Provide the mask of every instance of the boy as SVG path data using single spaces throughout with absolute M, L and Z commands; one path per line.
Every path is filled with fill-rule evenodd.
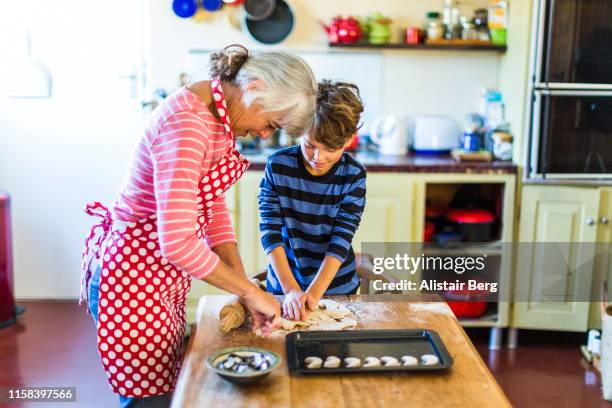
M 355 268 L 355 257 L 351 242 L 359 224 L 365 204 L 366 174 L 365 168 L 343 150 L 352 143 L 363 108 L 357 87 L 353 84 L 324 81 L 318 85 L 317 104 L 313 126 L 301 139 L 300 144 L 277 152 L 269 157 L 260 189 L 259 201 L 261 241 L 270 261 L 267 274 L 267 290 L 274 294 L 285 295 L 282 311 L 284 316 L 293 320 L 302 320 L 306 314 L 306 309 L 315 310 L 322 294 L 333 295 L 356 293 L 359 283 Z

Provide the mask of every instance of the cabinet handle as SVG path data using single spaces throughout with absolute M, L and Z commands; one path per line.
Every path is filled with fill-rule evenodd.
M 601 216 L 603 217 L 600 217 L 600 223 L 604 225 L 608 225 L 610 221 L 611 220 L 607 217 L 605 216 Z
M 592 218 L 587 218 L 585 222 L 587 224 L 585 225 L 591 226 L 595 225 L 595 220 Z

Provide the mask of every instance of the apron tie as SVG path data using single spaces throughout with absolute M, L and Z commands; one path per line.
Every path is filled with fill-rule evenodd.
M 84 210 L 86 214 L 100 218 L 100 222 L 96 224 L 92 227 L 88 236 L 85 242 L 85 247 L 82 256 L 82 265 L 80 289 L 79 305 L 81 305 L 83 300 L 87 300 L 87 291 L 92 272 L 90 267 L 93 259 L 99 259 L 101 251 L 101 247 L 104 240 L 110 231 L 112 226 L 112 218 L 111 213 L 108 208 L 98 202 L 94 202 L 87 204 Z

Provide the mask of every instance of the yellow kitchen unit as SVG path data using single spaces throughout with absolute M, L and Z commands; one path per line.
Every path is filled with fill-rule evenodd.
M 592 261 L 596 252 L 596 242 L 600 240 L 610 242 L 609 219 L 610 215 L 609 190 L 593 187 L 574 187 L 527 185 L 522 190 L 519 231 L 519 242 L 517 246 L 514 303 L 513 307 L 512 326 L 518 328 L 582 331 L 587 329 L 591 305 L 589 301 L 595 272 L 601 277 L 605 268 L 609 274 L 609 260 L 598 265 Z

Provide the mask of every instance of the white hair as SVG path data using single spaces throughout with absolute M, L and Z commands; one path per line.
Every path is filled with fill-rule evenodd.
M 291 53 L 279 52 L 266 52 L 249 56 L 239 70 L 235 78 L 235 83 L 240 86 L 243 91 L 243 101 L 248 107 L 254 102 L 262 106 L 263 110 L 269 112 L 283 112 L 283 117 L 279 123 L 290 136 L 300 136 L 312 126 L 316 104 L 317 83 L 314 75 L 308 64 L 300 57 Z M 246 90 L 247 84 L 258 80 L 262 82 L 263 86 L 250 90 Z

